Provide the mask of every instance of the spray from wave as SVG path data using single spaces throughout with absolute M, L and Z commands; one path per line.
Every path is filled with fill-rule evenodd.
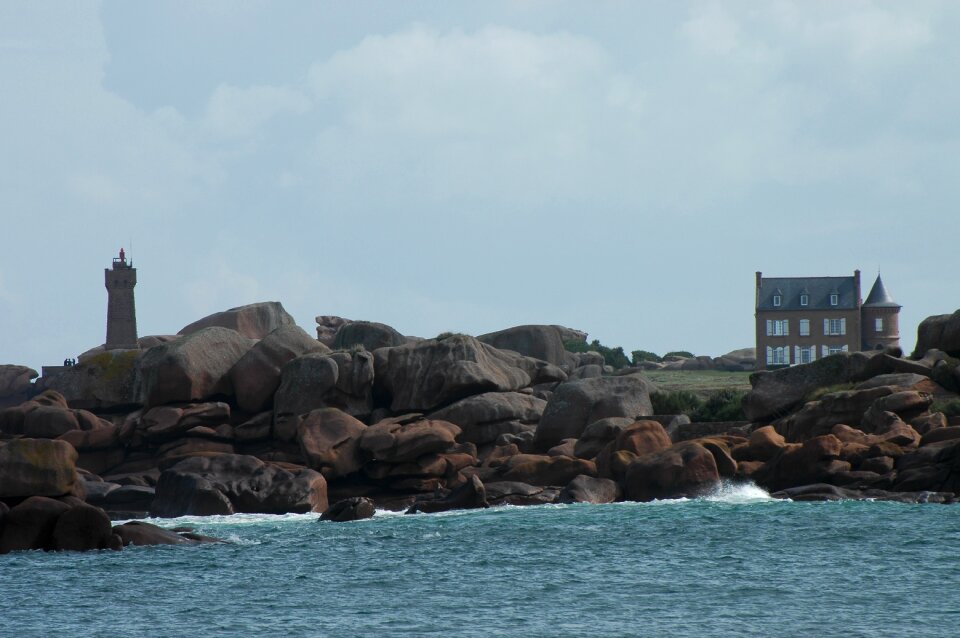
M 768 492 L 751 482 L 739 482 L 725 481 L 714 491 L 702 497 L 705 501 L 726 503 L 733 504 L 746 504 L 764 502 L 776 500 L 772 498 Z

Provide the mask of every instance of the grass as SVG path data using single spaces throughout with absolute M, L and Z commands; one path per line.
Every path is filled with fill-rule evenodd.
M 711 370 L 701 371 L 654 370 L 643 372 L 643 375 L 656 385 L 662 392 L 689 391 L 704 401 L 717 391 L 726 390 L 745 392 L 751 389 L 749 381 L 750 372 L 732 372 Z

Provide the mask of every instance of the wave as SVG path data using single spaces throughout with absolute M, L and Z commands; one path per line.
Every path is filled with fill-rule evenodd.
M 774 501 L 778 499 L 773 499 L 767 491 L 751 482 L 741 482 L 725 481 L 714 491 L 700 498 L 705 501 L 735 504 L 747 504 Z

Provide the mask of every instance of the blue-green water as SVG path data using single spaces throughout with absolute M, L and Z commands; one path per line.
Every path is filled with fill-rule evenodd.
M 864 502 L 796 503 L 770 500 L 756 488 L 730 488 L 709 499 L 638 504 L 545 506 L 409 516 L 382 513 L 370 520 L 344 524 L 318 523 L 316 515 L 211 517 L 161 520 L 162 526 L 193 524 L 200 532 L 232 540 L 232 545 L 140 548 L 82 554 L 33 552 L 0 556 L 0 634 L 10 636 L 465 636 L 960 636 L 960 507 Z

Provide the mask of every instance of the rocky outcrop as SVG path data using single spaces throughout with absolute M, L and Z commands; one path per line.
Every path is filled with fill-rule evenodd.
M 568 363 L 568 355 L 561 337 L 561 333 L 556 326 L 548 325 L 522 325 L 491 333 L 478 336 L 477 340 L 502 350 L 510 350 L 526 356 L 545 361 L 556 366 L 562 366 Z
M 346 522 L 372 518 L 375 513 L 375 505 L 372 500 L 364 497 L 351 497 L 339 501 L 335 503 L 322 513 L 320 521 Z
M 282 368 L 291 360 L 309 353 L 327 353 L 330 349 L 309 336 L 306 332 L 296 325 L 287 325 L 276 329 L 254 345 L 234 364 L 228 375 L 235 392 L 239 407 L 253 414 L 271 407 L 273 396 L 280 384 Z
M 587 503 L 600 504 L 614 502 L 620 498 L 621 492 L 619 485 L 610 479 L 600 478 L 583 475 L 579 475 L 563 488 L 558 497 L 558 503 Z
M 342 326 L 351 322 L 351 320 L 335 316 L 316 316 L 315 320 L 317 324 L 317 340 L 329 347 L 333 347 L 333 341 L 337 332 Z
M 654 414 L 649 394 L 654 387 L 641 375 L 616 376 L 570 381 L 558 385 L 547 404 L 536 431 L 535 442 L 540 449 L 547 449 L 567 438 L 579 438 L 587 426 L 597 420 L 612 417 L 637 418 Z
M 111 350 L 83 358 L 77 365 L 69 367 L 50 377 L 45 377 L 38 381 L 38 389 L 55 390 L 62 394 L 71 407 L 92 410 L 135 408 L 139 403 L 135 388 L 137 362 L 142 353 L 140 349 L 132 350 Z
M 370 352 L 382 347 L 393 347 L 405 344 L 407 340 L 403 335 L 393 328 L 385 324 L 365 321 L 354 321 L 341 325 L 333 337 L 331 347 L 336 350 L 345 350 L 360 347 Z
M 279 436 L 285 440 L 293 436 L 296 417 L 320 408 L 333 407 L 360 418 L 370 415 L 373 405 L 372 399 L 374 376 L 373 354 L 361 350 L 354 352 L 336 352 L 328 354 L 308 354 L 292 360 L 285 365 L 281 373 L 279 386 L 274 397 L 274 420 Z
M 667 449 L 637 457 L 627 468 L 623 482 L 624 495 L 627 500 L 644 501 L 700 496 L 718 487 L 720 483 L 720 477 L 713 454 L 705 447 L 696 442 L 689 441 L 676 444 Z
M 231 369 L 252 346 L 254 341 L 233 330 L 222 327 L 205 327 L 174 341 L 152 348 L 142 355 L 137 364 L 138 378 L 138 399 L 141 404 L 150 406 L 203 400 L 220 395 L 233 395 L 233 387 L 228 376 Z
M 789 412 L 803 404 L 811 392 L 819 388 L 846 383 L 862 381 L 870 376 L 890 371 L 877 369 L 868 375 L 866 371 L 871 357 L 877 353 L 866 353 L 856 352 L 832 355 L 808 364 L 769 371 L 756 372 L 749 377 L 753 389 L 744 397 L 743 408 L 747 419 L 753 422 L 768 421 L 786 416 Z
M 501 434 L 514 434 L 535 429 L 548 402 L 530 395 L 514 392 L 488 392 L 465 398 L 430 414 L 428 418 L 452 422 L 461 428 L 462 433 L 460 440 L 480 445 L 494 443 Z
M 360 447 L 360 440 L 367 429 L 366 425 L 349 415 L 335 408 L 324 408 L 309 412 L 300 418 L 297 428 L 297 441 L 308 467 L 322 473 L 327 480 L 331 480 L 358 472 L 362 467 L 365 460 Z
M 940 350 L 954 357 L 960 357 L 960 309 L 952 313 L 927 317 L 918 326 L 916 346 L 912 356 L 918 359 L 931 349 Z
M 564 456 L 554 456 L 530 454 L 518 454 L 508 458 L 500 467 L 500 472 L 499 480 L 543 486 L 562 486 L 567 484 L 579 475 L 597 476 L 596 465 L 591 461 Z
M 39 439 L 19 438 L 0 445 L 0 499 L 20 498 L 34 496 L 60 496 L 72 494 L 83 495 L 83 489 L 77 473 L 77 452 L 70 444 L 60 441 Z
M 445 511 L 465 509 L 477 509 L 489 507 L 484 486 L 481 480 L 475 475 L 469 478 L 464 484 L 456 488 L 444 497 L 437 499 L 425 499 L 417 501 L 407 512 L 408 514 L 421 513 L 435 513 Z
M 15 406 L 27 400 L 32 392 L 33 388 L 32 380 L 38 377 L 38 373 L 28 366 L 4 364 L 0 366 L 0 408 Z
M 292 316 L 287 313 L 280 302 L 262 302 L 242 306 L 213 314 L 187 325 L 178 332 L 179 335 L 189 335 L 211 327 L 219 327 L 231 329 L 250 339 L 262 339 L 275 330 L 285 325 L 295 325 L 295 321 Z
M 375 392 L 394 412 L 434 410 L 469 396 L 486 392 L 512 392 L 528 386 L 533 380 L 529 371 L 518 367 L 518 356 L 499 350 L 466 335 L 453 335 L 445 338 L 431 339 L 396 347 L 379 349 L 375 353 Z
M 327 485 L 321 473 L 299 466 L 277 463 L 266 463 L 252 456 L 225 454 L 212 456 L 195 456 L 180 461 L 162 473 L 156 487 L 156 498 L 151 508 L 151 514 L 159 517 L 244 513 L 300 513 L 312 511 L 321 512 L 327 508 Z

